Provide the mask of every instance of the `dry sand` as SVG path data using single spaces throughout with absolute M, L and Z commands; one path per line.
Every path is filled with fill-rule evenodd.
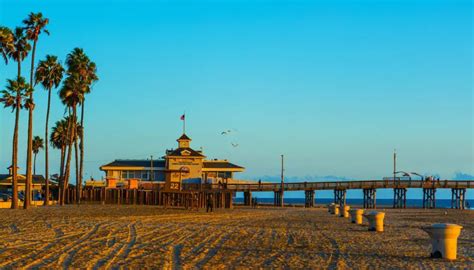
M 273 208 L 220 210 L 211 214 L 181 210 L 173 210 L 150 206 L 116 206 L 83 205 L 76 206 L 37 208 L 29 210 L 17 210 L 1 209 L 0 246 L 0 269 L 25 267 L 40 268 L 115 268 L 120 267 L 145 268 L 288 268 L 343 269 L 348 268 L 371 269 L 404 268 L 474 268 L 474 211 L 466 211 L 444 210 L 399 210 L 387 209 L 385 232 L 381 233 L 367 232 L 367 225 L 360 226 L 352 224 L 346 219 L 329 215 L 325 209 L 309 209 L 297 208 L 277 209 Z M 459 239 L 458 260 L 454 262 L 429 258 L 430 244 L 428 236 L 420 227 L 438 222 L 459 223 L 465 227 Z

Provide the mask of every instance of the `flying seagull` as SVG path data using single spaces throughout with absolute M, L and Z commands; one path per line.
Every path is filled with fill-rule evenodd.
M 238 147 L 240 145 L 236 143 L 231 143 L 233 147 Z
M 230 131 L 232 130 L 229 130 L 221 132 L 221 135 L 227 135 L 232 132 Z

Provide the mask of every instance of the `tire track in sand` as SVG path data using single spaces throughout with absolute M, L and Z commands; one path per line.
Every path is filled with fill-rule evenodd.
M 124 261 L 128 256 L 136 242 L 137 237 L 136 228 L 136 222 L 128 224 L 128 235 L 125 243 L 122 244 L 113 250 L 105 259 L 98 262 L 93 268 L 96 269 L 103 267 L 106 269 L 108 269 L 112 266 L 115 261 L 120 260 L 119 263 Z
M 75 241 L 70 243 L 58 250 L 54 253 L 50 253 L 44 256 L 35 259 L 35 260 L 24 266 L 21 268 L 40 268 L 45 267 L 49 264 L 53 262 L 54 260 L 58 259 L 58 266 L 63 264 L 62 262 L 66 256 L 72 252 L 75 254 L 74 250 L 80 247 L 84 244 L 91 239 L 92 236 L 96 233 L 103 223 L 98 223 L 93 226 L 89 231 Z M 52 243 L 49 245 L 56 244 L 57 243 Z

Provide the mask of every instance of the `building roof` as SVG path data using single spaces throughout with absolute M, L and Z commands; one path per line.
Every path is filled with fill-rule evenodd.
M 201 157 L 205 157 L 202 153 L 197 151 L 190 148 L 178 148 L 174 150 L 169 150 L 171 151 L 167 152 L 167 156 L 182 156 Z
M 43 184 L 45 183 L 45 179 L 43 175 L 33 175 L 33 179 L 32 180 L 33 184 Z M 12 175 L 8 174 L 0 174 L 0 183 L 11 183 L 11 179 Z M 17 182 L 23 184 L 25 183 L 26 179 L 26 178 L 24 175 L 20 174 L 18 174 Z
M 151 165 L 151 160 L 114 160 L 114 161 L 108 164 L 101 166 L 104 167 L 150 167 Z M 165 167 L 165 160 L 153 160 L 153 166 L 156 167 Z
M 224 160 L 225 161 L 220 160 L 218 161 L 204 161 L 203 164 L 203 168 L 212 169 L 244 169 L 243 167 L 239 166 Z
M 181 140 L 187 140 L 191 141 L 191 140 L 187 135 L 183 133 L 183 134 L 178 140 L 178 141 Z

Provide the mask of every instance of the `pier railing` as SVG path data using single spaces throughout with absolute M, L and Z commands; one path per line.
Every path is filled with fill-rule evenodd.
M 467 180 L 463 181 L 453 180 L 434 180 L 430 181 L 414 180 L 363 180 L 359 181 L 343 181 L 321 182 L 310 182 L 284 183 L 283 189 L 286 191 L 311 190 L 326 190 L 349 189 L 368 189 L 391 188 L 474 188 L 474 180 Z M 281 183 L 270 183 L 234 184 L 219 183 L 221 184 L 183 184 L 183 190 L 215 190 L 222 189 L 234 191 L 277 191 L 281 190 Z

